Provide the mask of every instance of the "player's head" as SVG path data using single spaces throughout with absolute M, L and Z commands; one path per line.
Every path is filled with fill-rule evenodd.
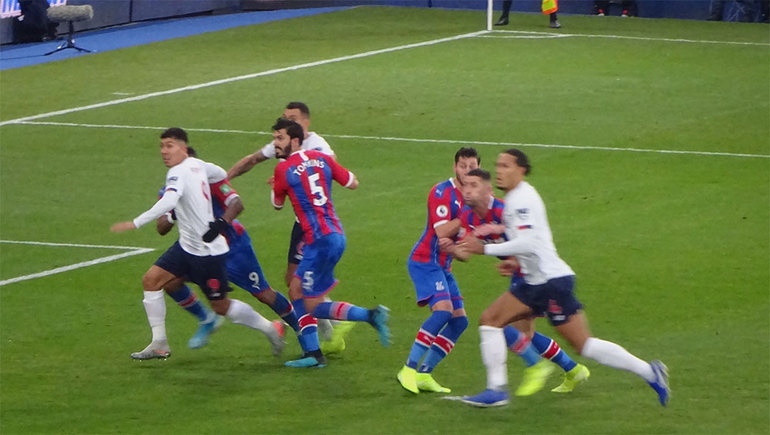
M 474 148 L 464 147 L 458 150 L 455 155 L 455 160 L 454 169 L 456 181 L 462 186 L 464 183 L 464 177 L 469 171 L 479 167 L 481 160 L 477 152 Z
M 488 206 L 492 195 L 491 176 L 489 172 L 480 168 L 477 168 L 470 171 L 465 175 L 462 190 L 462 194 L 465 205 L 474 208 L 479 207 L 479 208 Z
M 172 167 L 177 165 L 183 161 L 188 157 L 188 138 L 187 133 L 182 129 L 177 127 L 167 128 L 160 136 L 161 140 L 161 153 L 164 163 L 168 167 Z
M 276 157 L 281 158 L 286 158 L 294 152 L 300 149 L 304 137 L 304 133 L 302 127 L 297 122 L 283 118 L 278 118 L 273 128 L 273 141 L 276 153 Z
M 310 112 L 308 107 L 305 103 L 299 102 L 291 102 L 287 104 L 282 116 L 282 117 L 289 120 L 294 121 L 300 125 L 303 129 L 304 134 L 307 134 L 310 123 Z
M 516 187 L 531 170 L 531 166 L 527 157 L 523 152 L 517 149 L 508 149 L 499 155 L 496 164 L 496 186 L 502 190 L 509 191 Z

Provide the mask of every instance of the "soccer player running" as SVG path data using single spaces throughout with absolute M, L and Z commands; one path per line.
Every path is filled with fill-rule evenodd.
M 276 156 L 285 160 L 276 166 L 271 200 L 276 209 L 283 208 L 287 195 L 304 231 L 304 255 L 289 286 L 289 294 L 299 319 L 300 331 L 299 341 L 304 353 L 300 359 L 286 362 L 288 367 L 325 367 L 326 361 L 319 347 L 317 331 L 317 318 L 367 322 L 377 330 L 381 343 L 385 346 L 389 345 L 390 333 L 387 325 L 388 309 L 382 305 L 370 310 L 365 309 L 346 302 L 326 302 L 323 298 L 338 282 L 334 276 L 334 268 L 344 252 L 346 239 L 332 202 L 331 189 L 332 180 L 349 189 L 357 188 L 358 182 L 354 174 L 340 165 L 332 157 L 317 151 L 302 150 L 303 130 L 295 121 L 279 118 L 273 128 L 273 133 Z
M 412 250 L 408 262 L 408 271 L 415 288 L 418 306 L 429 305 L 432 314 L 420 327 L 405 364 L 397 374 L 397 378 L 402 387 L 415 394 L 424 391 L 449 393 L 450 389 L 440 385 L 432 376 L 433 370 L 452 350 L 460 336 L 467 327 L 468 322 L 459 288 L 451 272 L 452 255 L 440 248 L 438 239 L 454 237 L 460 227 L 459 215 L 463 205 L 461 191 L 467 172 L 478 168 L 481 160 L 474 148 L 462 147 L 455 153 L 453 169 L 455 177 L 434 185 L 428 196 L 426 228 Z
M 522 382 L 515 392 L 516 396 L 525 396 L 533 394 L 542 388 L 553 367 L 542 358 L 555 362 L 564 371 L 563 382 L 550 391 L 560 393 L 572 392 L 576 386 L 588 379 L 590 372 L 586 366 L 574 362 L 560 347 L 554 340 L 534 330 L 535 316 L 515 322 L 503 328 L 507 347 L 522 358 L 527 366 Z M 462 228 L 459 232 L 459 238 L 470 237 L 477 237 L 485 243 L 501 243 L 507 241 L 503 219 L 504 202 L 493 195 L 490 172 L 479 168 L 471 171 L 466 175 L 462 192 L 464 206 L 460 214 Z M 449 243 L 448 251 L 453 252 L 454 241 L 441 239 L 440 243 Z M 518 280 L 523 280 L 520 271 L 512 271 Z
M 310 111 L 307 105 L 301 102 L 289 102 L 283 112 L 282 117 L 296 122 L 302 127 L 304 135 L 302 143 L 302 150 L 314 150 L 326 154 L 332 158 L 336 158 L 335 153 L 325 139 L 316 133 L 309 130 L 310 124 Z M 344 335 L 354 326 L 354 323 L 338 322 L 333 326 L 329 320 L 319 319 L 318 327 L 320 335 L 323 340 L 322 347 L 326 353 L 339 352 L 345 349 Z M 285 282 L 289 287 L 303 254 L 303 229 L 296 218 L 290 237 Z M 232 179 L 247 172 L 261 162 L 276 158 L 276 153 L 274 143 L 270 142 L 255 152 L 244 157 L 235 164 L 228 172 L 228 179 Z M 273 183 L 271 178 L 269 183 Z
M 498 244 L 483 244 L 475 238 L 467 238 L 457 246 L 470 253 L 497 256 L 515 256 L 518 262 L 505 261 L 497 267 L 504 274 L 511 274 L 520 265 L 524 280 L 512 279 L 509 291 L 505 292 L 483 312 L 479 326 L 482 358 L 487 370 L 487 389 L 479 394 L 461 398 L 465 403 L 480 407 L 500 406 L 508 403 L 506 357 L 506 340 L 503 328 L 510 323 L 536 315 L 546 313 L 552 325 L 582 355 L 607 366 L 632 372 L 643 378 L 657 393 L 660 402 L 664 407 L 670 398 L 667 367 L 660 361 L 645 362 L 615 343 L 591 337 L 581 305 L 574 295 L 575 273 L 556 253 L 543 201 L 535 189 L 523 178 L 532 170 L 527 156 L 519 149 L 509 149 L 499 155 L 496 164 L 496 186 L 506 192 L 503 218 L 508 241 Z
M 188 138 L 186 132 L 180 128 L 169 128 L 162 133 L 160 146 L 162 159 L 168 169 L 164 195 L 154 206 L 131 221 L 119 222 L 111 226 L 111 232 L 122 232 L 138 228 L 157 219 L 173 209 L 179 223 L 179 240 L 168 249 L 143 276 L 144 305 L 152 332 L 152 341 L 146 348 L 131 355 L 135 359 L 168 358 L 170 353 L 165 326 L 166 307 L 162 289 L 173 281 L 186 277 L 197 284 L 205 294 L 215 312 L 226 317 L 235 323 L 252 327 L 258 315 L 249 304 L 227 298 L 229 289 L 225 264 L 228 247 L 224 237 L 218 235 L 207 243 L 202 238 L 209 230 L 209 223 L 214 221 L 209 184 L 224 179 L 227 173 L 218 166 L 188 156 Z
M 265 277 L 254 250 L 248 233 L 240 222 L 235 218 L 244 210 L 243 204 L 237 192 L 226 179 L 210 185 L 215 221 L 209 224 L 210 229 L 204 236 L 204 241 L 213 240 L 220 232 L 228 242 L 229 250 L 227 254 L 226 265 L 229 280 L 248 292 L 261 302 L 269 307 L 297 332 L 299 330 L 296 316 L 290 303 L 286 297 L 273 289 Z M 188 343 L 189 347 L 193 349 L 201 348 L 207 344 L 210 336 L 220 325 L 222 317 L 213 318 L 208 310 L 202 310 L 196 306 L 194 295 L 181 279 L 164 287 L 165 291 L 181 306 L 199 319 L 200 325 L 198 330 Z M 260 315 L 254 323 L 255 327 L 266 335 L 271 344 L 273 355 L 279 355 L 285 346 L 283 324 L 279 321 L 270 322 Z M 157 220 L 157 230 L 163 236 L 170 231 L 174 224 L 173 213 L 168 213 Z M 188 146 L 188 155 L 194 156 L 192 148 Z

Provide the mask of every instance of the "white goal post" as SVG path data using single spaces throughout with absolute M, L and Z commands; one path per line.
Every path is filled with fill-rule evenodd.
M 493 13 L 494 7 L 493 0 L 487 0 L 487 31 L 492 31 L 493 29 Z

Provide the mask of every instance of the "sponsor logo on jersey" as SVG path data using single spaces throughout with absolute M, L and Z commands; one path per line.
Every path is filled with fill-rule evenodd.
M 530 213 L 530 209 L 528 208 L 523 208 L 519 209 L 516 209 L 516 213 L 518 217 L 522 220 L 526 220 L 529 219 Z
M 220 189 L 221 193 L 225 194 L 225 195 L 231 192 L 232 190 L 232 189 L 227 183 L 220 185 Z

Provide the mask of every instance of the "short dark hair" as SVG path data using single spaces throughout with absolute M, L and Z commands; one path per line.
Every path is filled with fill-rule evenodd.
M 181 128 L 176 127 L 172 127 L 164 131 L 160 136 L 161 139 L 170 138 L 176 139 L 182 141 L 187 144 L 188 142 L 188 137 L 186 132 Z
M 479 177 L 483 180 L 489 182 L 491 179 L 491 174 L 487 171 L 483 169 L 479 168 L 477 168 L 470 171 L 466 174 L 466 177 L 471 176 L 475 176 Z
M 462 147 L 456 152 L 454 160 L 456 164 L 462 156 L 462 158 L 476 158 L 477 164 L 481 164 L 481 159 L 477 152 L 474 148 L 470 147 Z
M 508 154 L 516 158 L 517 165 L 526 169 L 525 175 L 528 175 L 531 171 L 532 167 L 527 156 L 520 150 L 513 148 L 504 151 Z
M 188 146 L 187 149 L 187 153 L 189 157 L 191 157 L 198 158 L 197 153 L 193 148 L 193 147 Z
M 285 118 L 278 118 L 272 128 L 275 131 L 285 129 L 291 140 L 292 139 L 297 138 L 301 144 L 304 138 L 304 131 L 300 125 L 294 121 L 289 120 Z
M 287 104 L 286 109 L 297 109 L 304 115 L 309 118 L 310 116 L 310 112 L 308 107 L 305 103 L 299 102 L 291 102 Z

